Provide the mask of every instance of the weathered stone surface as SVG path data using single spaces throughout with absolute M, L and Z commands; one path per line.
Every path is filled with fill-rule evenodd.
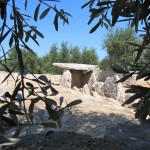
M 83 86 L 84 87 L 80 89 L 81 92 L 89 95 L 92 93 L 90 92 L 88 84 L 86 84 Z
M 60 82 L 62 75 L 50 75 L 48 76 L 51 81 L 51 84 L 59 85 L 60 83 Z
M 81 79 L 83 84 L 83 86 L 81 86 L 80 90 L 81 92 L 89 95 L 94 95 L 92 96 L 98 97 L 98 95 L 96 91 L 96 87 L 97 81 L 95 76 L 93 72 L 91 71 L 88 72 L 87 71 L 83 77 L 83 79 Z
M 68 88 L 71 88 L 72 77 L 70 71 L 69 70 L 65 70 L 63 74 L 61 79 L 60 84 L 61 85 Z
M 120 94 L 120 98 L 118 100 L 121 104 L 125 102 L 125 92 L 123 87 L 122 90 Z
M 88 81 L 87 80 L 87 84 L 84 85 L 83 88 L 80 88 L 80 91 L 83 93 L 94 96 L 94 97 L 99 98 L 99 96 L 104 96 L 112 98 L 122 103 L 125 101 L 125 92 L 121 83 L 116 83 L 120 78 L 116 75 L 113 77 L 107 77 L 106 81 L 104 82 L 98 82 L 96 78 L 94 73 L 92 73 Z
M 96 97 L 94 98 L 99 98 L 101 96 L 99 95 L 98 94 L 96 91 L 92 91 L 92 96 Z
M 104 93 L 104 82 L 97 82 L 96 89 L 98 95 L 102 96 L 106 95 Z
M 71 89 L 78 91 L 81 91 L 75 86 Z
M 96 65 L 81 64 L 71 63 L 53 63 L 53 65 L 67 70 L 82 70 L 86 71 L 95 70 L 99 70 L 98 66 Z
M 104 87 L 103 85 L 104 89 L 104 92 L 107 97 L 110 97 L 116 100 L 122 101 L 122 94 L 123 88 L 121 83 L 116 83 L 116 80 L 117 82 L 120 78 L 116 75 L 113 77 L 107 77 L 105 82 L 104 83 Z
M 91 91 L 96 91 L 97 80 L 94 73 L 92 73 L 90 79 L 89 77 L 88 86 L 91 93 L 93 92 Z

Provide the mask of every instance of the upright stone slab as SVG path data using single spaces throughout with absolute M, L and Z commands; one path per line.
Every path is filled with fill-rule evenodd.
M 96 90 L 97 94 L 101 96 L 105 96 L 104 91 L 104 82 L 98 82 L 96 86 Z
M 121 83 L 116 83 L 116 80 L 117 82 L 120 78 L 116 75 L 113 77 L 107 77 L 105 82 L 104 83 L 103 88 L 104 90 L 104 94 L 108 97 L 110 97 L 114 99 L 119 101 L 123 101 L 123 94 L 122 96 L 123 92 L 122 93 L 123 89 L 123 88 Z
M 80 88 L 80 91 L 83 93 L 90 95 L 91 94 L 89 88 L 88 84 L 86 84 L 82 87 L 84 88 Z
M 96 89 L 97 81 L 94 73 L 92 73 L 89 79 L 88 84 L 91 95 L 94 95 L 92 94 L 96 92 Z
M 60 85 L 65 86 L 63 87 L 71 88 L 71 84 L 72 78 L 71 74 L 69 70 L 65 70 L 63 73 L 63 74 L 60 81 Z

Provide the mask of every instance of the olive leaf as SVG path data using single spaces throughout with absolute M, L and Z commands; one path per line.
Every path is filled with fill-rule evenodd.
M 34 16 L 34 20 L 37 21 L 38 17 L 38 15 L 41 3 L 39 3 L 36 8 L 35 11 Z
M 69 107 L 67 108 L 72 107 L 81 103 L 82 103 L 82 100 L 78 99 L 80 100 L 75 100 L 66 105 L 65 108 L 66 108 Z
M 40 15 L 40 19 L 42 19 L 49 13 L 50 9 L 50 7 L 48 7 L 48 8 L 44 10 L 42 14 Z

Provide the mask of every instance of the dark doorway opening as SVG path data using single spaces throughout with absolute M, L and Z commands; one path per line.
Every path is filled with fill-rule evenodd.
M 75 86 L 78 88 L 83 88 L 84 85 L 87 84 L 90 78 L 92 73 L 94 72 L 92 71 L 88 71 L 88 72 L 81 70 L 69 70 L 71 74 L 72 78 L 71 88 L 73 88 Z

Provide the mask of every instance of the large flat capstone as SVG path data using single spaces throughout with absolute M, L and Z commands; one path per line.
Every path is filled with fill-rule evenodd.
M 53 63 L 53 65 L 67 70 L 79 70 L 88 71 L 95 70 L 99 70 L 98 66 L 96 65 L 81 64 L 71 63 Z

